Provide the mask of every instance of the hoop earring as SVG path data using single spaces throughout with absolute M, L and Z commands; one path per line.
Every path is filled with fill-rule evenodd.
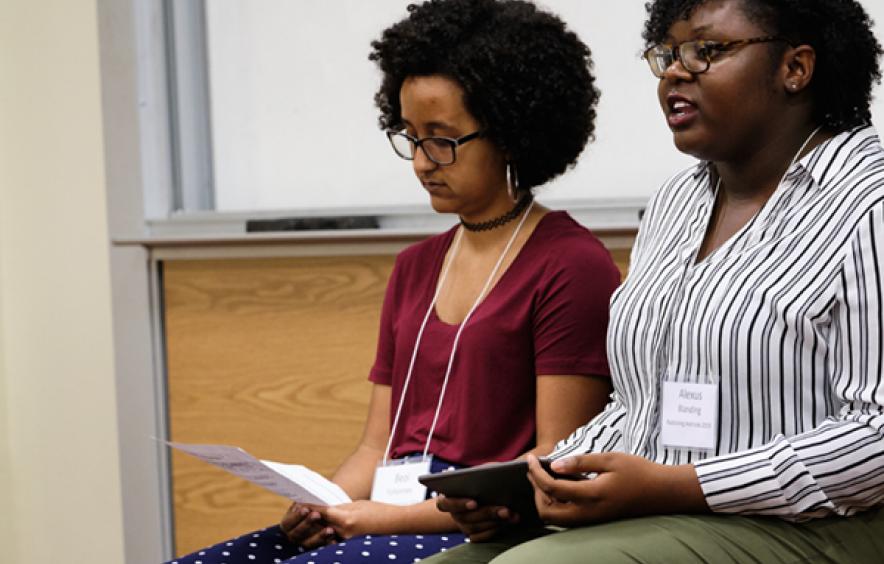
M 507 185 L 508 194 L 513 201 L 517 200 L 516 195 L 518 192 L 518 176 L 514 163 L 508 162 L 506 167 Z

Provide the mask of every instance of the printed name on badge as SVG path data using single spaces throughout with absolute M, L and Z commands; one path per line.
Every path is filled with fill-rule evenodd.
M 391 464 L 378 466 L 375 473 L 370 500 L 397 505 L 410 505 L 424 501 L 426 494 L 426 487 L 417 480 L 418 476 L 430 473 L 431 456 L 421 460 L 404 462 L 395 462 Z
M 714 384 L 683 383 L 666 381 L 663 385 L 661 404 L 661 439 L 664 446 L 683 449 L 712 450 L 716 445 L 716 426 L 718 415 L 718 386 Z

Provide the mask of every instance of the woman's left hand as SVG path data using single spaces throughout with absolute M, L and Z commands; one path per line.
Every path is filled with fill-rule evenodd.
M 600 453 L 565 458 L 553 462 L 553 470 L 561 474 L 595 473 L 596 477 L 586 480 L 555 479 L 541 467 L 536 457 L 529 454 L 529 477 L 535 489 L 535 501 L 541 518 L 548 524 L 570 526 L 614 520 L 618 518 L 657 514 L 694 513 L 707 512 L 708 508 L 693 465 L 669 466 L 655 463 L 641 457 L 622 453 Z
M 320 508 L 319 511 L 326 523 L 334 529 L 338 537 L 346 539 L 365 534 L 396 534 L 395 522 L 402 512 L 402 507 L 368 500 L 359 500 L 350 503 Z

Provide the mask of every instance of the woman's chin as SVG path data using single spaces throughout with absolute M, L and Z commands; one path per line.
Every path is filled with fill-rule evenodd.
M 682 153 L 692 156 L 704 161 L 704 145 L 693 132 L 681 131 L 673 131 L 673 142 L 677 150 Z
M 431 196 L 430 200 L 430 204 L 434 211 L 438 213 L 457 213 L 457 207 L 454 202 L 448 199 L 434 196 Z

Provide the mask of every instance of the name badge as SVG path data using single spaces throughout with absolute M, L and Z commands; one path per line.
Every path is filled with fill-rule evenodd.
M 431 457 L 416 459 L 405 459 L 378 466 L 375 472 L 371 495 L 372 501 L 398 505 L 409 505 L 422 502 L 426 496 L 426 487 L 417 480 L 418 476 L 430 473 Z
M 664 446 L 669 447 L 703 450 L 713 450 L 716 445 L 716 427 L 718 412 L 718 386 L 713 384 L 686 383 L 663 381 L 661 419 L 661 439 Z

